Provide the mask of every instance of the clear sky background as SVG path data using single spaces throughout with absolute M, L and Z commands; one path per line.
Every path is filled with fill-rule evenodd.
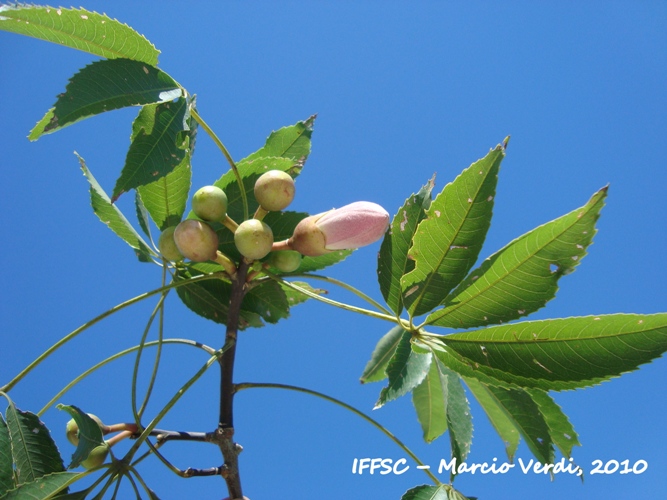
M 299 180 L 293 209 L 315 213 L 358 200 L 376 201 L 393 213 L 436 172 L 437 191 L 509 134 L 512 138 L 501 171 L 492 224 L 481 259 L 528 230 L 583 205 L 596 190 L 610 183 L 609 197 L 588 255 L 574 273 L 561 279 L 558 297 L 530 319 L 622 312 L 653 313 L 667 310 L 667 211 L 665 151 L 667 132 L 667 5 L 663 2 L 230 2 L 80 1 L 86 9 L 103 11 L 135 28 L 161 49 L 160 66 L 198 97 L 199 113 L 212 125 L 237 160 L 261 147 L 270 131 L 317 114 L 311 156 Z M 126 155 L 134 109 L 116 111 L 76 124 L 31 144 L 25 137 L 77 70 L 95 59 L 91 55 L 0 31 L 1 156 L 0 209 L 3 273 L 0 307 L 0 380 L 6 381 L 60 337 L 112 306 L 159 285 L 160 270 L 138 262 L 127 246 L 96 219 L 90 209 L 87 186 L 72 151 L 79 151 L 102 185 L 110 192 Z M 370 457 L 402 458 L 405 453 L 361 419 L 333 405 L 295 392 L 257 390 L 241 392 L 235 400 L 237 439 L 245 449 L 240 458 L 244 491 L 253 500 L 322 499 L 398 499 L 406 489 L 429 481 L 415 466 L 400 476 L 352 475 L 352 459 Z M 667 492 L 666 359 L 660 359 L 631 374 L 593 388 L 554 394 L 579 433 L 583 447 L 574 449 L 575 460 L 590 472 L 593 460 L 645 460 L 650 467 L 642 475 L 587 475 L 584 483 L 572 476 L 525 475 L 517 467 L 506 475 L 462 475 L 454 483 L 463 493 L 483 499 L 544 498 L 662 498 Z M 391 325 L 311 302 L 293 309 L 291 320 L 240 335 L 236 381 L 279 382 L 320 390 L 373 414 L 430 465 L 450 456 L 447 436 L 425 445 L 409 396 L 371 412 L 382 384 L 360 385 L 358 379 L 376 343 Z M 115 352 L 137 344 L 154 303 L 145 302 L 107 320 L 62 349 L 10 393 L 20 408 L 36 411 L 78 373 Z M 129 390 L 132 361 L 130 357 L 100 371 L 62 399 L 100 416 L 107 423 L 131 420 Z M 217 420 L 217 369 L 211 369 L 160 426 L 180 430 L 211 431 Z M 220 478 L 179 479 L 152 459 L 140 470 L 162 499 L 220 499 L 225 488 Z M 158 381 L 159 389 L 149 411 L 155 412 L 205 360 L 201 352 L 182 347 L 168 347 Z M 190 337 L 214 346 L 223 344 L 223 328 L 191 314 L 174 295 L 168 301 L 166 337 Z M 360 251 L 327 272 L 380 299 L 375 270 L 378 245 Z M 504 447 L 479 406 L 472 400 L 475 430 L 470 462 L 505 461 Z M 194 162 L 194 188 L 213 182 L 226 170 L 226 163 L 207 136 L 200 132 Z M 180 468 L 220 465 L 218 449 L 201 444 L 173 444 L 162 450 Z M 63 435 L 68 415 L 53 409 L 43 416 L 67 459 L 73 450 Z M 131 195 L 120 198 L 120 207 L 133 218 Z M 354 302 L 354 297 L 331 288 L 330 297 Z M 516 457 L 528 462 L 533 456 L 522 443 Z

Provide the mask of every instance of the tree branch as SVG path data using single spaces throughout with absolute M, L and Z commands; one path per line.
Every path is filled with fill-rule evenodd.
M 239 265 L 236 276 L 232 283 L 232 289 L 229 307 L 225 343 L 230 346 L 219 360 L 221 371 L 219 421 L 217 430 L 211 440 L 220 447 L 225 462 L 220 470 L 220 474 L 226 480 L 230 499 L 243 498 L 238 463 L 238 455 L 243 449 L 233 441 L 234 430 L 233 425 L 233 401 L 235 390 L 233 375 L 236 345 L 241 306 L 246 290 L 246 277 L 249 265 L 243 261 Z

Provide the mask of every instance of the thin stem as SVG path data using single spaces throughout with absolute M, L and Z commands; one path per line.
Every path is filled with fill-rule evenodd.
M 234 234 L 238 228 L 239 225 L 227 214 L 226 214 L 224 220 L 220 221 L 222 225 L 223 225 L 228 229 Z
M 141 347 L 138 345 L 119 352 L 95 365 L 82 373 L 70 382 L 53 397 L 36 415 L 42 416 L 53 404 L 72 388 L 92 373 L 109 363 L 121 357 L 136 351 Z M 162 344 L 179 344 L 188 345 L 194 347 L 201 348 L 209 354 L 214 355 L 216 351 L 209 347 L 194 341 L 185 339 L 163 339 Z M 144 347 L 151 347 L 157 345 L 159 341 L 152 341 L 145 344 Z
M 122 474 L 118 479 L 111 498 L 113 500 L 116 498 L 122 482 L 123 477 L 126 475 Z M 138 491 L 133 481 L 130 481 L 133 486 L 138 499 Z
M 344 282 L 337 279 L 325 276 L 306 273 L 301 274 L 291 274 L 290 277 L 301 277 L 314 279 L 328 282 L 341 287 L 351 292 L 378 309 L 379 311 L 388 315 L 393 315 L 393 313 L 382 305 L 358 289 Z
M 266 275 L 278 282 L 282 283 L 296 291 L 315 299 L 325 303 L 342 309 L 380 319 L 394 323 L 398 323 L 402 325 L 406 324 L 405 320 L 398 320 L 395 316 L 388 314 L 380 313 L 366 309 L 361 308 L 343 303 L 326 298 L 319 295 L 283 279 L 283 278 L 268 271 L 264 271 Z
M 216 272 L 211 274 L 200 276 L 177 282 L 164 286 L 142 294 L 115 306 L 84 324 L 61 339 L 45 351 L 39 356 L 8 383 L 0 388 L 0 392 L 8 392 L 28 374 L 49 356 L 58 349 L 87 329 L 115 313 L 123 309 L 148 298 L 152 296 L 180 286 L 184 286 L 201 281 L 212 279 L 219 279 L 225 275 L 221 272 Z
M 191 115 L 200 126 L 204 129 L 221 151 L 227 160 L 236 178 L 240 191 L 244 213 L 244 220 L 249 219 L 249 213 L 247 197 L 243 182 L 235 163 L 228 151 L 222 142 L 215 133 L 201 117 L 193 107 L 191 110 Z
M 144 408 L 143 404 L 138 410 L 137 405 L 137 389 L 138 373 L 144 346 L 151 327 L 156 316 L 162 308 L 166 296 L 165 292 L 160 298 L 149 318 L 143 332 L 135 360 L 132 377 L 131 390 L 131 402 L 133 417 L 136 423 L 139 425 Z M 161 343 L 158 343 L 158 354 L 161 349 Z M 147 397 L 150 393 L 151 387 L 149 384 L 149 389 L 147 392 Z M 164 286 L 164 269 L 163 272 L 163 279 L 162 283 Z M 156 357 L 156 362 L 159 358 L 159 353 Z M 146 403 L 147 399 L 143 401 Z
M 181 470 L 172 464 L 160 453 L 155 445 L 151 441 L 147 439 L 146 443 L 156 457 L 170 470 L 177 475 L 181 477 L 186 477 L 185 472 Z
M 144 428 L 141 434 L 128 452 L 126 456 L 131 457 L 138 449 L 148 437 L 160 421 L 180 399 L 195 382 L 204 375 L 204 374 L 224 353 L 229 346 L 226 345 L 206 362 L 176 393 L 153 419 L 146 428 Z
M 261 220 L 269 213 L 269 211 L 265 209 L 260 205 L 256 210 L 253 216 L 254 219 Z
M 152 393 L 156 379 L 161 357 L 164 335 L 164 302 L 169 292 L 165 292 L 160 299 L 162 303 L 159 309 L 158 340 L 157 349 L 152 373 L 144 399 L 138 413 L 140 418 L 142 416 L 145 410 Z M 163 286 L 166 282 L 166 269 L 163 269 L 162 284 Z M 145 340 L 141 342 L 145 345 Z M 143 348 L 138 353 L 142 352 Z
M 424 465 L 416 455 L 403 443 L 387 429 L 379 423 L 359 410 L 344 402 L 322 393 L 301 387 L 283 384 L 271 383 L 241 383 L 236 385 L 236 391 L 253 388 L 269 388 L 289 390 L 303 393 L 315 396 L 338 405 L 352 412 L 365 420 L 382 432 L 398 445 L 402 449 L 420 466 Z M 424 471 L 436 485 L 442 484 L 428 469 L 423 469 Z

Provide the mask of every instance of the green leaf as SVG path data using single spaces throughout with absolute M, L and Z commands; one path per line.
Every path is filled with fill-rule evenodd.
M 243 311 L 251 311 L 261 316 L 266 322 L 274 324 L 280 320 L 289 316 L 289 306 L 287 298 L 280 285 L 272 280 L 264 282 L 260 285 L 251 287 L 243 299 L 242 308 Z
M 226 324 L 229 307 L 229 301 L 231 297 L 231 283 L 221 280 L 206 280 L 201 282 L 180 286 L 176 289 L 178 295 L 186 306 L 199 315 L 220 324 Z M 181 281 L 208 273 L 210 269 L 220 270 L 220 266 L 209 264 L 197 264 L 178 269 L 174 281 Z M 239 328 L 244 329 L 248 327 L 259 327 L 263 326 L 260 315 L 242 307 L 239 323 Z
M 13 458 L 16 468 L 17 481 L 18 485 L 31 482 L 48 474 L 65 471 L 62 459 L 48 429 L 34 413 L 20 411 L 11 400 L 6 412 L 7 424 L 9 431 Z
M 450 443 L 453 457 L 457 459 L 457 463 L 462 463 L 469 454 L 472 442 L 473 429 L 472 418 L 469 403 L 464 390 L 459 376 L 445 366 L 434 356 L 434 361 L 438 366 L 440 372 L 446 375 L 447 387 L 447 419 L 450 437 Z M 453 481 L 455 475 L 451 474 L 450 480 Z
M 64 93 L 60 94 L 53 108 L 47 113 L 48 123 L 45 116 L 30 133 L 29 140 L 35 140 L 45 134 L 53 132 L 86 118 L 103 112 L 130 106 L 135 106 L 172 101 L 182 96 L 182 90 L 168 74 L 148 64 L 128 59 L 113 59 L 93 62 L 81 70 L 71 78 Z
M 512 462 L 520 441 L 520 435 L 517 428 L 511 419 L 507 415 L 490 392 L 487 386 L 473 378 L 465 377 L 464 379 L 468 387 L 484 410 L 492 425 L 501 438 L 505 446 L 506 453 L 510 462 Z
M 444 298 L 464 277 L 476 261 L 490 225 L 498 171 L 504 155 L 505 145 L 500 145 L 466 169 L 435 198 L 427 212 L 427 218 L 420 223 L 415 233 L 409 255 L 415 262 L 415 268 L 401 279 L 404 304 L 412 316 L 419 316 L 442 304 Z
M 138 186 L 137 190 L 152 219 L 161 231 L 171 226 L 177 225 L 182 219 L 188 198 L 191 185 L 191 161 L 194 150 L 197 128 L 197 123 L 193 120 L 188 112 L 186 121 L 187 135 L 189 143 L 182 160 L 173 170 L 164 176 L 147 184 Z M 148 113 L 155 110 L 156 105 L 150 105 L 143 108 Z M 189 106 L 194 107 L 194 98 Z M 172 146 L 177 146 L 176 141 Z M 171 144 L 166 145 L 171 148 Z M 179 133 L 178 137 L 183 135 Z
M 438 486 L 430 485 L 421 485 L 406 491 L 401 498 L 401 500 L 478 500 L 474 497 L 467 497 L 462 494 L 449 485 L 442 484 Z
M 389 307 L 399 316 L 403 308 L 401 282 L 402 276 L 414 269 L 414 261 L 408 257 L 408 251 L 411 245 L 413 237 L 418 225 L 424 218 L 431 201 L 431 194 L 435 181 L 435 176 L 417 193 L 410 196 L 394 217 L 389 230 L 385 235 L 378 256 L 378 263 L 377 274 L 381 291 Z
M 401 326 L 396 325 L 387 332 L 378 342 L 360 378 L 361 383 L 366 383 L 380 381 L 386 378 L 386 369 L 395 352 L 398 345 L 406 332 Z
M 548 390 L 563 390 L 589 386 L 633 370 L 659 356 L 667 350 L 667 313 L 649 315 L 617 314 L 556 319 L 517 323 L 444 336 L 433 345 L 435 354 L 451 369 L 465 376 L 473 377 L 491 385 L 518 386 Z
M 317 271 L 338 263 L 346 259 L 350 255 L 352 254 L 353 250 L 338 250 L 316 257 L 309 257 L 307 256 L 303 257 L 301 264 L 297 272 L 302 273 Z
M 145 235 L 150 238 L 149 215 L 143 202 L 142 201 L 138 191 L 135 191 L 135 209 L 138 221 L 141 228 Z
M 54 497 L 59 492 L 66 491 L 67 487 L 84 476 L 87 473 L 65 472 L 58 472 L 45 475 L 33 481 L 27 482 L 8 492 L 5 496 L 1 497 L 2 500 L 40 500 Z
M 420 384 L 427 375 L 431 361 L 431 353 L 418 353 L 413 350 L 411 344 L 411 336 L 410 332 L 404 331 L 394 353 L 386 369 L 388 380 L 388 386 L 382 389 L 378 400 L 375 405 L 374 409 L 379 408 L 388 402 L 398 398 L 406 394 Z
M 155 252 L 151 250 L 148 245 L 116 206 L 112 204 L 110 199 L 103 189 L 96 180 L 86 165 L 85 160 L 77 154 L 83 172 L 90 185 L 91 204 L 94 212 L 103 223 L 107 225 L 110 229 L 130 246 L 134 249 L 137 256 L 141 261 L 150 261 L 150 256 L 156 256 Z
M 248 161 L 266 157 L 283 157 L 304 162 L 310 153 L 311 147 L 311 138 L 316 114 L 304 121 L 297 122 L 295 125 L 284 127 L 271 133 L 264 146 L 244 159 L 243 161 Z
M 607 188 L 603 188 L 594 195 L 586 205 L 529 232 L 518 238 L 490 257 L 467 277 L 446 300 L 444 309 L 437 310 L 426 318 L 426 323 L 441 326 L 464 328 L 506 322 L 528 314 L 539 309 L 556 295 L 558 279 L 563 275 L 572 272 L 586 254 L 586 248 L 591 244 L 595 231 L 595 225 L 604 204 Z
M 541 463 L 553 463 L 554 459 L 553 445 L 548 427 L 538 407 L 528 393 L 521 389 L 507 389 L 499 387 L 487 386 L 489 395 L 512 422 L 516 427 L 531 451 Z
M 70 414 L 75 421 L 79 429 L 78 436 L 79 442 L 75 451 L 72 457 L 72 461 L 68 468 L 70 469 L 78 467 L 89 455 L 94 448 L 104 443 L 103 435 L 98 423 L 77 407 L 75 406 L 59 404 L 55 408 L 65 411 Z
M 286 285 L 279 283 L 287 299 L 287 302 L 290 308 L 306 301 L 311 297 L 301 293 Z M 291 281 L 291 283 L 318 295 L 323 295 L 328 293 L 325 289 L 315 288 L 308 283 L 299 281 Z
M 13 458 L 12 457 L 10 436 L 8 427 L 1 413 L 0 416 L 0 497 L 15 487 L 14 478 Z
M 432 486 L 434 485 L 421 485 L 406 491 L 401 498 L 401 500 L 450 500 L 449 491 L 450 486 L 446 485 Z
M 190 136 L 188 99 L 182 98 L 177 101 L 144 106 L 133 124 L 132 140 L 122 172 L 115 185 L 112 198 L 113 203 L 122 193 L 131 189 L 150 184 L 172 172 L 178 165 L 187 171 L 181 172 L 178 178 L 180 182 L 179 201 L 184 206 L 183 193 L 186 183 L 189 189 L 190 171 L 189 153 Z M 165 205 L 165 201 L 161 200 L 160 209 Z M 184 198 L 187 199 L 187 191 Z
M 423 431 L 423 437 L 426 442 L 431 442 L 443 434 L 447 429 L 447 376 L 439 368 L 444 365 L 432 361 L 427 375 L 424 379 L 412 392 L 412 401 L 414 406 Z
M 560 407 L 545 391 L 534 389 L 526 391 L 537 405 L 548 427 L 551 438 L 554 443 L 565 457 L 569 458 L 571 455 L 571 451 L 574 446 L 582 446 L 578 440 L 578 436 L 569 420 Z
M 141 61 L 153 66 L 157 65 L 160 52 L 144 37 L 128 26 L 104 15 L 82 9 L 70 8 L 54 8 L 46 6 L 23 5 L 0 5 L 0 29 L 7 31 L 32 37 L 73 48 L 109 59 L 124 58 Z

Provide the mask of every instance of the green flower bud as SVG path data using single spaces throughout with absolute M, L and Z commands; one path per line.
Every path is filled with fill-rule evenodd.
M 302 258 L 301 254 L 299 252 L 291 250 L 281 250 L 272 252 L 270 256 L 270 264 L 274 267 L 283 272 L 292 272 L 297 270 L 301 264 Z
M 70 419 L 66 425 L 66 434 L 67 438 L 72 445 L 78 446 L 79 440 L 79 429 L 78 425 L 74 419 Z M 95 415 L 88 413 L 87 415 L 92 419 L 96 421 L 103 433 L 106 427 L 99 417 Z
M 170 226 L 161 233 L 158 242 L 158 247 L 161 254 L 165 259 L 174 262 L 182 260 L 183 256 L 176 245 L 173 237 L 176 226 Z
M 88 456 L 81 464 L 85 469 L 91 469 L 95 467 L 99 466 L 103 464 L 107 458 L 109 453 L 109 446 L 105 441 L 105 443 L 96 447 L 90 452 Z
M 216 186 L 211 185 L 202 187 L 193 195 L 192 202 L 192 208 L 197 217 L 207 221 L 220 221 L 225 218 L 228 205 L 228 200 L 224 191 Z
M 218 236 L 210 226 L 204 222 L 193 219 L 188 219 L 178 224 L 173 235 L 176 246 L 182 255 L 194 262 L 203 262 L 215 259 L 217 255 L 218 243 Z
M 295 186 L 294 181 L 290 175 L 285 172 L 278 170 L 272 170 L 261 175 L 254 185 L 254 194 L 256 199 L 262 208 L 268 211 L 280 211 L 287 207 L 293 200 L 295 193 Z
M 260 259 L 266 256 L 271 250 L 273 243 L 273 234 L 271 228 L 265 223 L 256 219 L 249 219 L 240 224 L 234 235 L 234 241 L 238 250 L 244 257 L 254 260 Z

